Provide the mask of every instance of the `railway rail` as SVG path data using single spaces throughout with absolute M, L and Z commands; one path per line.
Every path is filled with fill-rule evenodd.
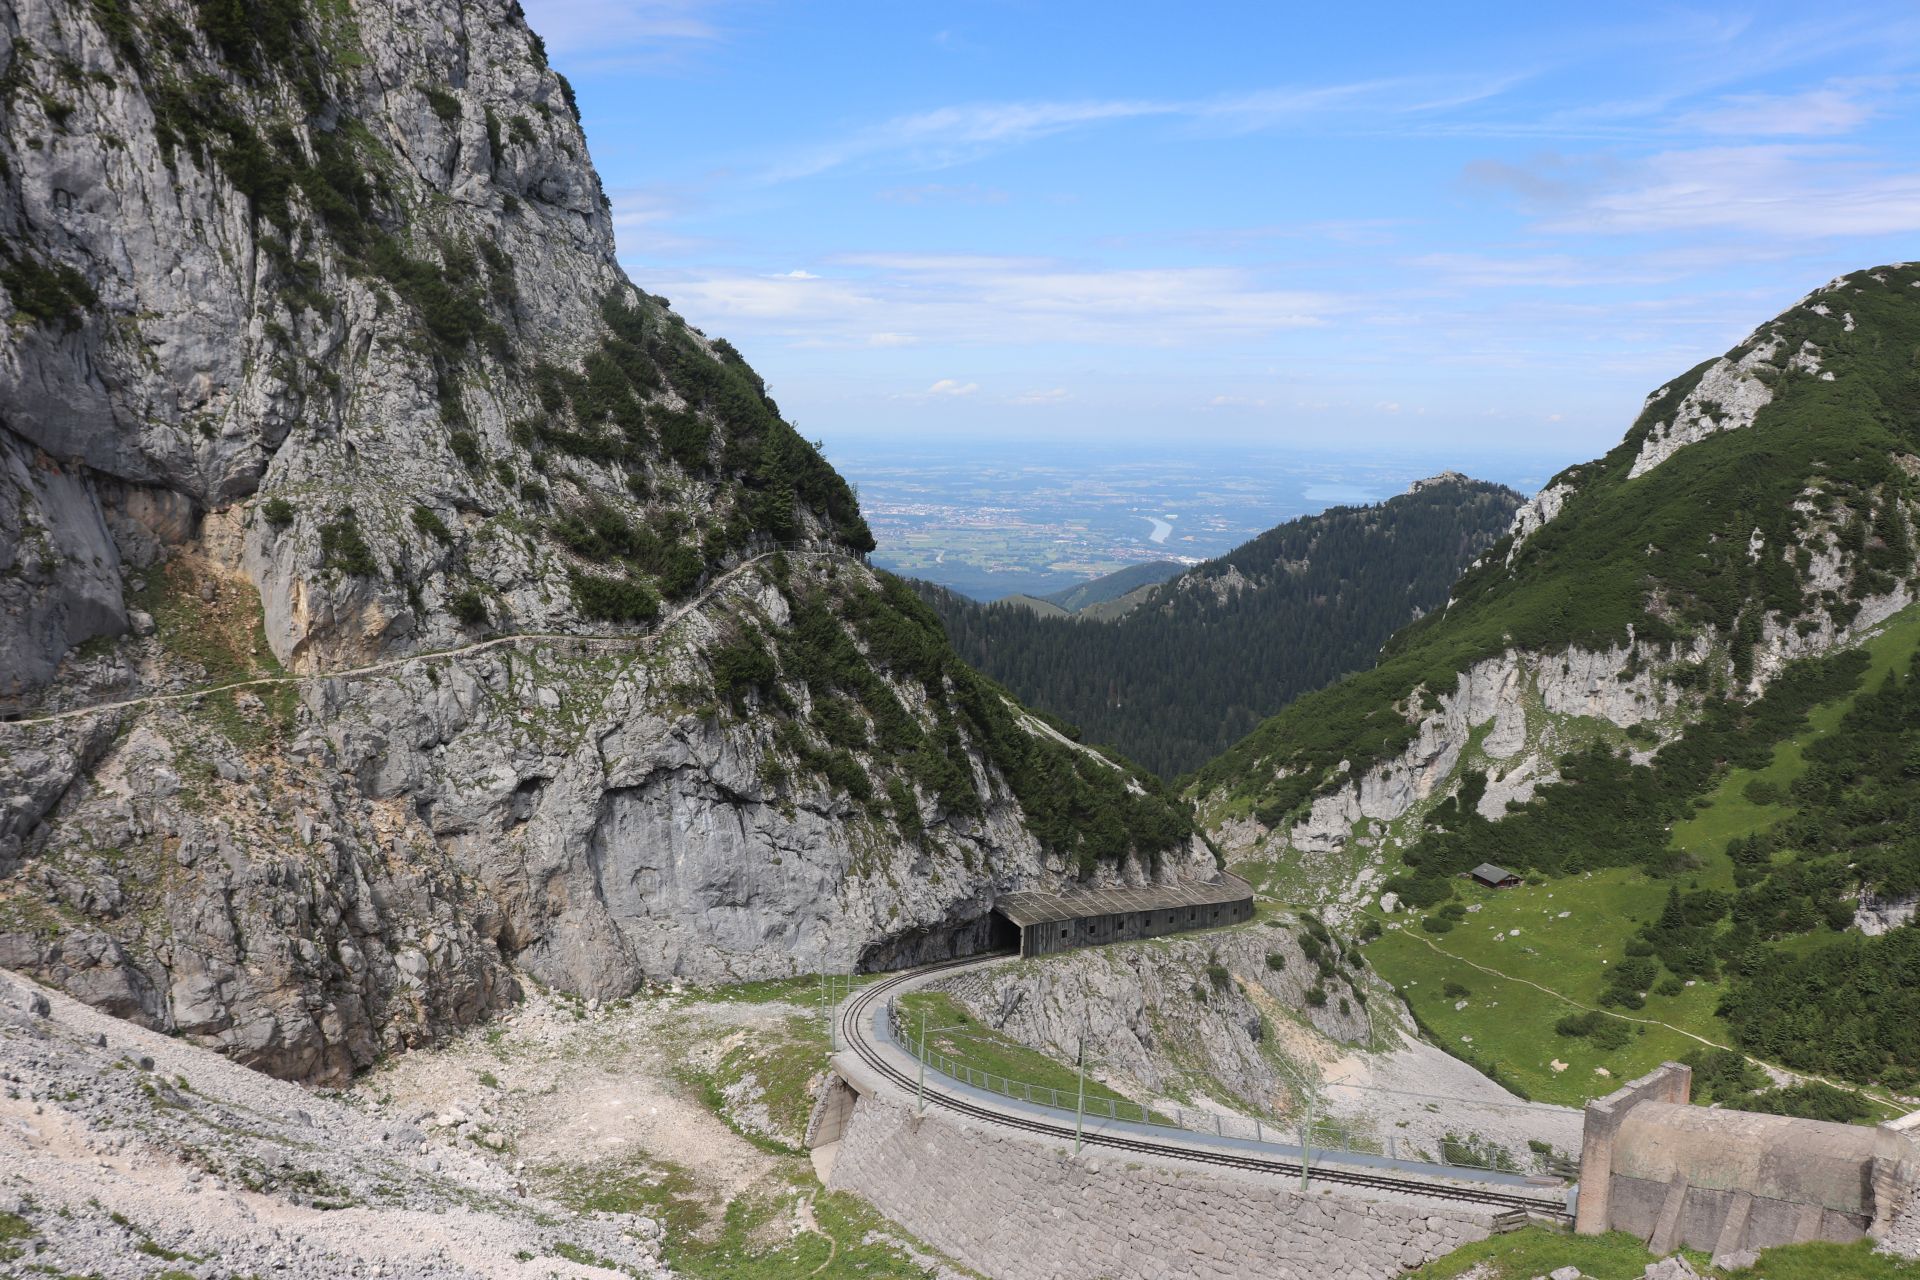
M 1517 1210 L 1567 1221 L 1571 1216 L 1564 1201 L 1468 1184 L 1373 1173 L 1338 1164 L 1310 1165 L 1309 1174 L 1323 1182 L 1411 1195 L 1484 1204 L 1508 1211 Z M 927 974 L 979 962 L 981 956 L 970 956 L 905 971 L 855 991 L 838 1011 L 843 1041 L 868 1069 L 913 1095 L 917 1081 L 892 1063 L 871 1041 L 876 1009 L 898 986 Z M 1296 1178 L 1302 1174 L 1302 1163 L 1227 1150 L 1220 1150 L 1100 1129 L 1086 1129 L 1081 1136 L 1082 1143 L 1131 1154 L 1154 1156 L 1225 1168 Z M 1076 1137 L 1073 1127 L 986 1106 L 942 1089 L 930 1078 L 923 1093 L 928 1102 L 970 1119 L 1070 1142 Z

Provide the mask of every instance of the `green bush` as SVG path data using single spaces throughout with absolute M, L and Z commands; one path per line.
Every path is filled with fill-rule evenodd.
M 458 430 L 451 433 L 448 438 L 449 448 L 460 461 L 468 467 L 476 469 L 483 465 L 485 459 L 477 437 L 474 433 L 464 430 Z
M 709 661 L 716 696 L 737 705 L 748 691 L 765 691 L 779 675 L 774 659 L 761 640 L 758 632 L 749 630 L 737 639 L 713 652 Z
M 342 508 L 334 520 L 322 526 L 320 533 L 323 564 L 351 576 L 378 577 L 381 572 L 379 564 L 361 531 L 353 508 Z
M 0 246 L 0 284 L 4 284 L 16 314 L 42 325 L 58 324 L 64 331 L 71 332 L 79 328 L 85 312 L 98 303 L 97 293 L 82 274 L 72 267 L 60 263 L 48 264 L 31 257 L 18 255 L 11 247 Z
M 1448 979 L 1443 984 L 1443 994 L 1450 999 L 1462 999 L 1471 995 L 1471 989 L 1455 980 Z
M 453 540 L 451 531 L 440 516 L 431 509 L 423 505 L 416 505 L 413 509 L 411 516 L 412 523 L 419 531 L 444 545 L 450 544 Z
M 1316 985 L 1306 992 L 1306 1001 L 1309 1006 L 1316 1008 L 1324 1007 L 1327 1003 L 1328 997 L 1326 991 L 1321 987 Z
M 285 528 L 293 522 L 296 514 L 295 509 L 289 501 L 282 497 L 274 497 L 263 503 L 259 509 L 263 518 L 270 527 L 277 529 Z
M 483 625 L 489 617 L 485 598 L 478 589 L 468 588 L 458 592 L 449 600 L 448 607 L 453 616 L 465 626 Z
M 1231 976 L 1227 968 L 1216 961 L 1207 965 L 1206 972 L 1209 980 L 1214 988 L 1219 991 L 1226 991 L 1231 985 Z
M 1287 960 L 1285 954 L 1280 952 L 1269 952 L 1266 956 L 1266 964 L 1269 969 L 1275 971 L 1281 971 L 1286 968 Z
M 658 617 L 660 609 L 659 598 L 645 584 L 628 578 L 611 578 L 574 569 L 569 572 L 570 584 L 576 607 L 585 618 L 618 623 L 638 623 L 651 621 Z
M 437 86 L 429 85 L 421 85 L 421 91 L 428 101 L 435 115 L 444 122 L 452 122 L 462 117 L 462 108 L 458 98 Z

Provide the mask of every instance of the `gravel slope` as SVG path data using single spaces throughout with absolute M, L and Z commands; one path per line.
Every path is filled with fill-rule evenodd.
M 579 1214 L 527 1192 L 510 1170 L 408 1124 L 374 1116 L 109 1016 L 0 970 L 0 1274 L 85 1274 L 109 1280 L 200 1280 L 242 1274 L 324 1280 L 351 1275 L 423 1280 L 458 1277 L 656 1278 L 671 1275 L 658 1259 L 660 1226 L 646 1217 Z

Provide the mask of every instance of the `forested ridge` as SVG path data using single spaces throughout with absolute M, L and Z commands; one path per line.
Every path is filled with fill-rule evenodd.
M 1131 758 L 1169 778 L 1198 768 L 1296 697 L 1370 665 L 1381 644 L 1398 628 L 1446 601 L 1449 587 L 1473 561 L 1505 533 L 1522 497 L 1508 488 L 1449 474 L 1375 506 L 1339 507 L 1288 522 L 1155 588 L 1136 609 L 1116 621 L 1041 616 L 1017 604 L 981 604 L 927 583 L 918 584 L 963 659 L 1010 687 L 1022 699 L 1078 726 L 1088 741 L 1116 744 Z

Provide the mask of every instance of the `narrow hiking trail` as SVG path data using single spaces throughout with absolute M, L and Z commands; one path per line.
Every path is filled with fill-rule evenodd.
M 575 642 L 622 645 L 643 649 L 660 640 L 674 625 L 712 600 L 719 592 L 751 568 L 777 555 L 805 555 L 854 560 L 852 553 L 826 548 L 780 548 L 753 556 L 719 575 L 696 595 L 660 619 L 651 630 L 641 634 L 543 633 L 514 633 L 451 648 L 421 651 L 369 664 L 323 672 L 268 674 L 171 693 L 147 695 L 36 716 L 0 721 L 0 729 L 34 727 L 135 708 L 193 701 L 213 694 L 249 688 L 357 678 L 399 670 L 415 663 L 445 660 L 518 644 Z

